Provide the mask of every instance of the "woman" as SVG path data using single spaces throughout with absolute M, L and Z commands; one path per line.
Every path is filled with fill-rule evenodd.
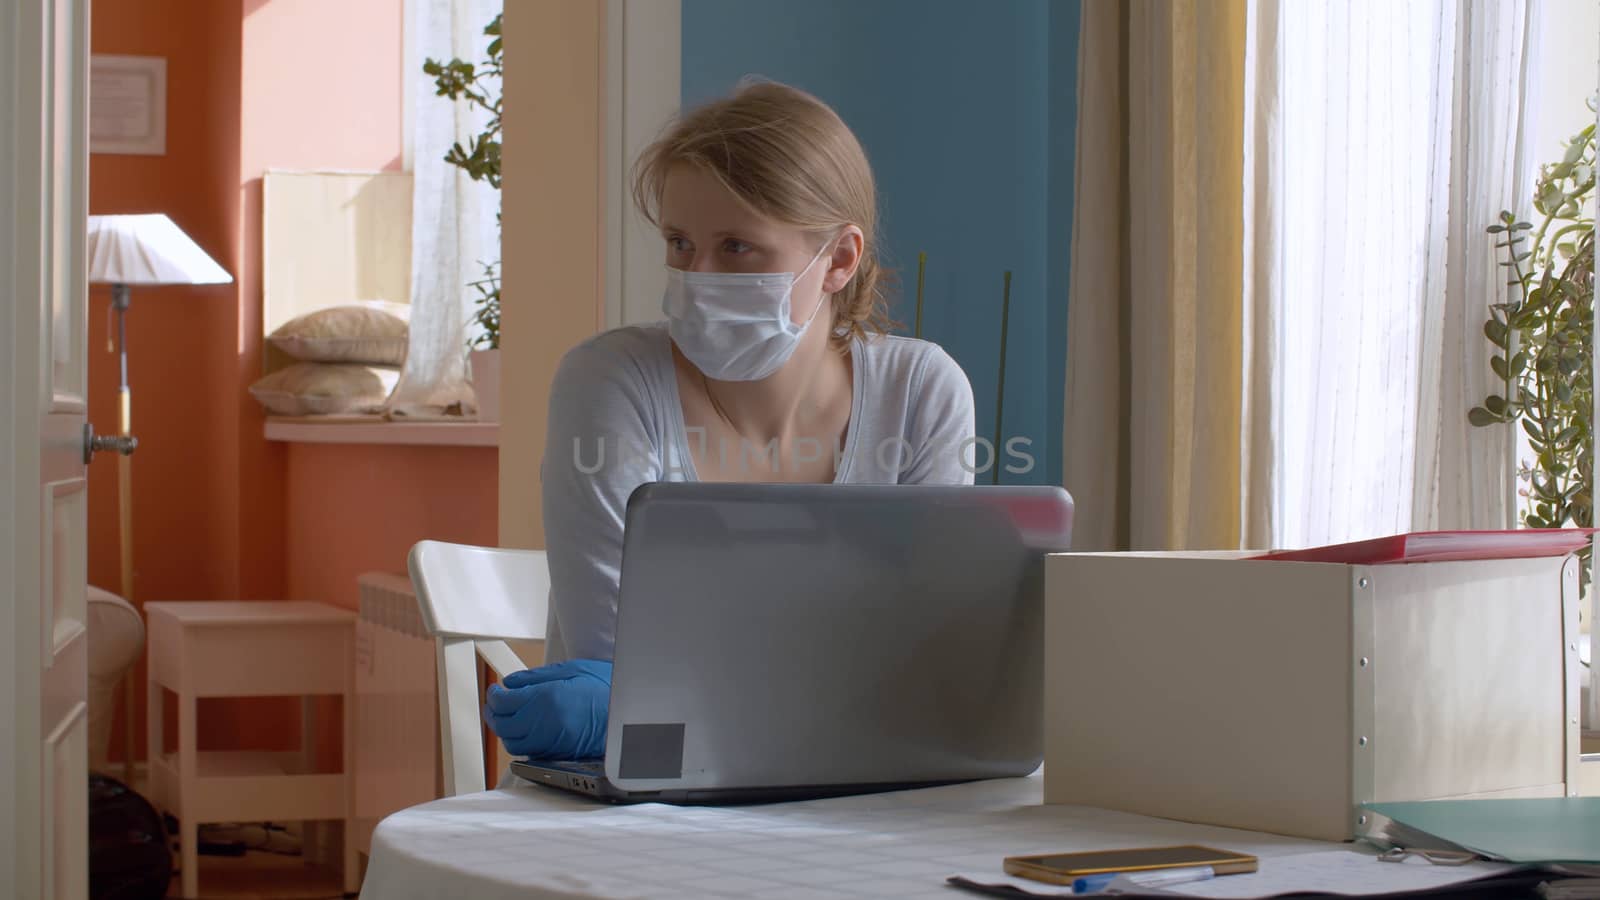
M 968 378 L 950 356 L 934 344 L 889 334 L 878 259 L 875 188 L 868 161 L 853 134 L 829 107 L 804 92 L 776 83 L 758 83 L 689 113 L 642 154 L 635 171 L 634 201 L 664 237 L 668 282 L 663 301 L 664 323 L 610 330 L 573 349 L 564 358 L 553 383 L 548 433 L 541 473 L 551 592 L 546 658 L 555 663 L 512 675 L 489 692 L 486 720 L 511 753 L 538 758 L 582 759 L 603 756 L 626 500 L 637 485 L 658 480 L 972 484 L 973 399 Z

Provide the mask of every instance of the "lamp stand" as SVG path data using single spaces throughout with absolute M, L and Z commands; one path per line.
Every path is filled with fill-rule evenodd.
M 123 598 L 138 609 L 133 590 L 131 456 L 118 454 L 118 501 L 119 521 L 120 589 Z M 112 288 L 112 306 L 116 313 L 117 325 L 117 347 L 119 355 L 119 434 L 125 437 L 131 436 L 131 393 L 128 380 L 128 362 L 125 325 L 125 317 L 130 304 L 131 292 L 127 284 L 114 284 Z M 136 694 L 134 669 L 130 668 L 124 679 L 125 728 L 124 733 L 124 781 L 132 786 L 135 740 L 134 733 L 134 717 Z

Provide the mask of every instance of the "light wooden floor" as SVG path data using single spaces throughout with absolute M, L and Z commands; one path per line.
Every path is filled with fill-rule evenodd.
M 256 851 L 237 857 L 200 856 L 199 897 L 192 900 L 317 900 L 342 897 L 342 881 L 336 869 L 307 862 L 304 858 Z M 173 852 L 174 873 L 167 897 L 181 898 L 181 880 L 177 872 L 178 854 Z M 134 791 L 142 793 L 147 789 L 144 778 L 136 774 L 132 782 Z M 111 773 L 121 778 L 121 770 Z
M 241 857 L 200 857 L 200 900 L 311 900 L 315 898 L 337 898 L 341 896 L 341 880 L 336 870 L 309 864 L 300 858 L 250 851 Z M 168 895 L 173 898 L 180 897 L 180 879 L 175 874 Z

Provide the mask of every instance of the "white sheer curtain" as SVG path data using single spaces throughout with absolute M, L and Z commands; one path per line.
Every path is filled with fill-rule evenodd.
M 1251 474 L 1248 544 L 1297 547 L 1424 528 L 1506 527 L 1513 524 L 1512 435 L 1507 428 L 1473 428 L 1465 413 L 1489 391 L 1488 349 L 1481 327 L 1504 288 L 1487 228 L 1502 208 L 1519 209 L 1531 191 L 1530 144 L 1534 91 L 1529 64 L 1537 5 L 1523 0 L 1488 3 L 1461 0 L 1355 1 L 1331 4 L 1249 0 L 1245 76 L 1245 196 L 1246 444 Z
M 412 282 L 409 351 L 398 384 L 389 401 L 390 415 L 429 417 L 445 415 L 458 405 L 461 412 L 474 412 L 472 392 L 466 377 L 467 328 L 476 295 L 468 284 L 483 277 L 484 265 L 499 260 L 498 193 L 486 183 L 476 182 L 443 158 L 453 143 L 466 141 L 485 127 L 488 115 L 464 102 L 436 96 L 432 79 L 422 72 L 422 60 L 459 58 L 475 63 L 485 58 L 489 40 L 482 31 L 502 9 L 503 0 L 406 0 L 406 31 L 412 64 L 405 77 L 415 80 L 410 89 L 410 146 L 413 163 Z

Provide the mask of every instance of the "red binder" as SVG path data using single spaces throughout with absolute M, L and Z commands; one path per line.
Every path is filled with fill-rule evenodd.
M 1595 528 L 1569 528 L 1565 529 L 1529 529 L 1490 531 L 1450 531 L 1420 532 L 1299 550 L 1273 552 L 1251 558 L 1269 560 L 1369 565 L 1378 564 L 1563 556 L 1588 546 Z

